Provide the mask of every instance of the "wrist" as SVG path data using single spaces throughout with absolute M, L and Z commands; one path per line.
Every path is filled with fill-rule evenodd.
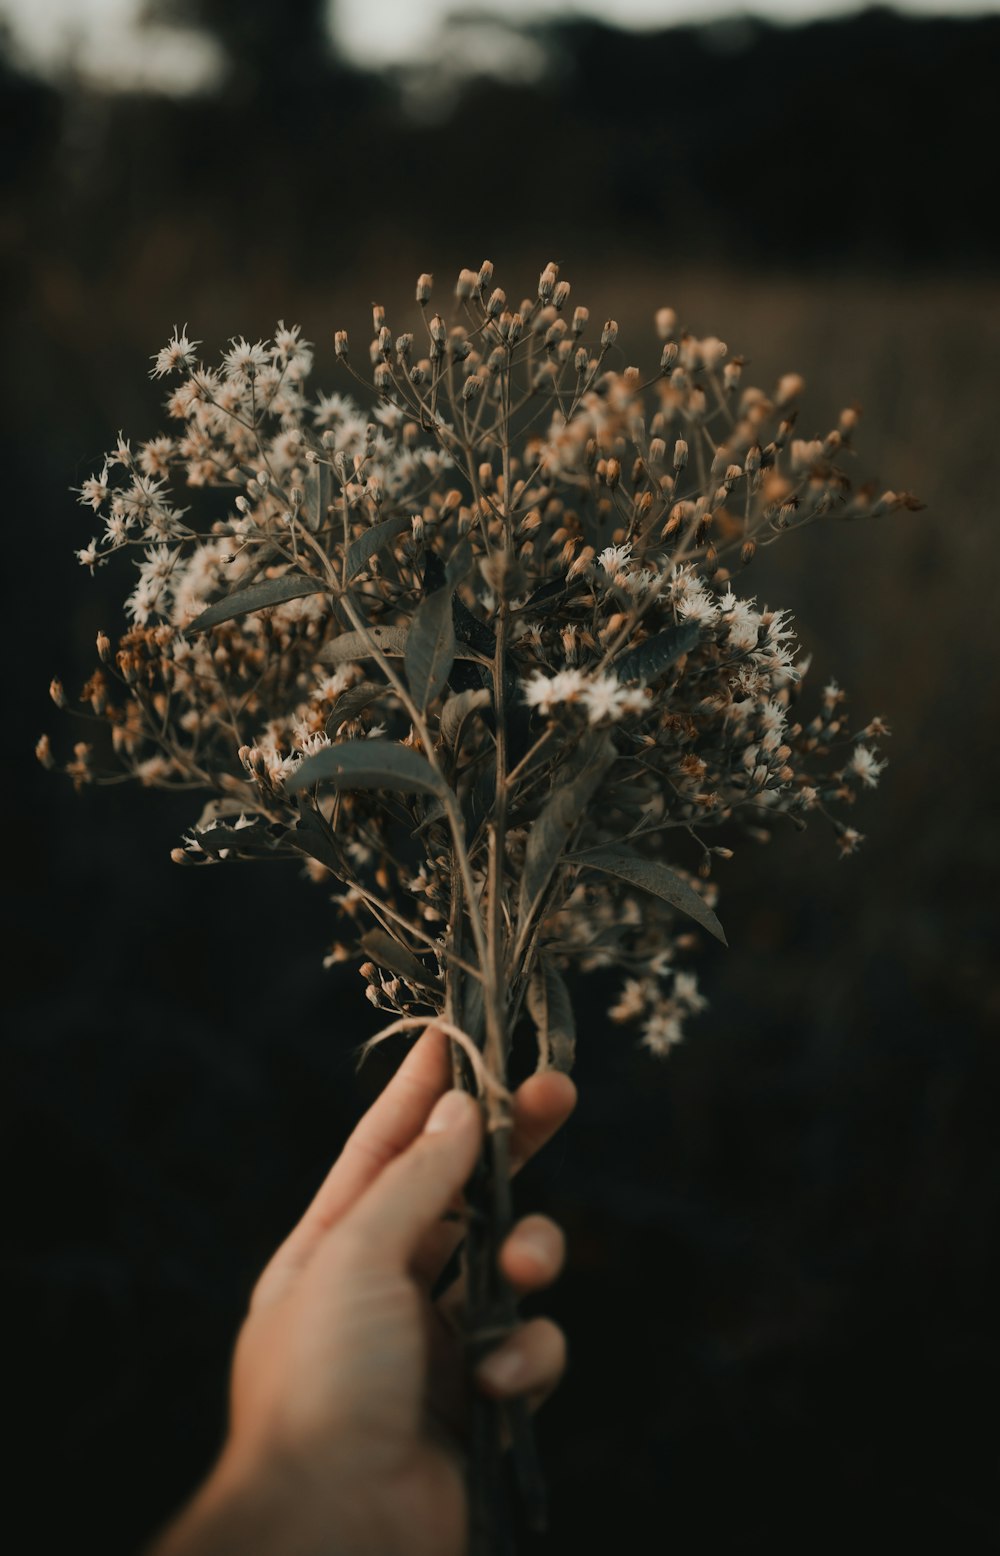
M 327 1477 L 322 1485 L 302 1465 L 278 1466 L 273 1459 L 257 1463 L 227 1448 L 213 1471 L 191 1501 L 148 1552 L 146 1556 L 245 1556 L 252 1551 L 254 1556 L 364 1556 L 364 1548 L 353 1535 L 350 1503 L 336 1493 L 334 1476 Z

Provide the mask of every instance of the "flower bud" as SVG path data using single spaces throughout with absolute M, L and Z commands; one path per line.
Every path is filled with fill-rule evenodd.
M 468 268 L 464 268 L 460 271 L 455 290 L 456 300 L 463 301 L 471 298 L 478 285 L 478 278 L 477 273 Z
M 101 661 L 106 664 L 110 663 L 111 657 L 111 643 L 109 637 L 100 629 L 97 634 L 96 643 L 96 647 L 98 655 Z
M 748 565 L 753 559 L 756 549 L 756 543 L 752 538 L 748 538 L 743 544 L 741 548 L 741 561 L 744 565 Z
M 561 311 L 565 305 L 569 297 L 571 288 L 569 283 L 565 281 L 560 281 L 556 286 L 553 293 L 552 302 L 556 309 Z
M 422 306 L 426 304 L 430 297 L 433 285 L 433 275 L 426 273 L 422 273 L 419 277 L 416 286 L 416 302 Z
M 585 329 L 589 320 L 589 310 L 585 307 L 579 306 L 574 309 L 572 324 L 572 332 L 575 336 L 579 336 Z
M 585 347 L 580 346 L 575 353 L 574 363 L 577 374 L 582 377 L 587 374 L 589 367 L 589 355 Z
M 677 325 L 677 316 L 674 310 L 665 306 L 656 311 L 655 322 L 658 337 L 663 340 L 670 340 L 676 331 Z
M 50 697 L 57 708 L 64 709 L 67 705 L 67 701 L 62 683 L 58 678 L 54 677 L 50 683 L 49 691 Z
M 373 332 L 377 335 L 385 325 L 386 319 L 385 308 L 381 305 L 373 305 L 372 315 L 373 321 Z
M 550 261 L 540 274 L 538 289 L 538 297 L 545 304 L 549 303 L 552 299 L 558 275 L 558 267 Z
M 673 467 L 675 471 L 679 471 L 687 465 L 688 459 L 688 445 L 685 439 L 678 438 L 675 443 L 673 455 Z
M 676 360 L 678 353 L 678 348 L 675 342 L 669 341 L 664 345 L 661 355 L 660 363 L 661 371 L 668 372 L 673 366 Z
M 341 358 L 347 358 L 349 354 L 349 344 L 347 331 L 342 330 L 337 330 L 334 339 L 336 357 Z
M 55 764 L 52 754 L 48 734 L 42 734 L 37 741 L 35 748 L 36 760 L 47 770 L 51 770 Z
M 607 350 L 617 341 L 618 333 L 618 321 L 611 319 L 607 319 L 604 324 L 600 342 L 602 350 Z
M 479 271 L 477 279 L 477 287 L 481 293 L 485 293 L 486 289 L 492 282 L 494 271 L 493 261 L 485 260 L 482 264 Z

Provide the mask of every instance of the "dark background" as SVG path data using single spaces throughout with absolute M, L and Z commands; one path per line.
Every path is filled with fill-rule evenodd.
M 119 427 L 142 439 L 162 426 L 161 389 L 145 379 L 148 357 L 184 319 L 210 352 L 294 318 L 318 345 L 317 384 L 334 389 L 333 328 L 366 341 L 370 302 L 384 300 L 399 331 L 418 270 L 436 271 L 443 301 L 459 268 L 492 257 L 500 284 L 519 298 L 553 257 L 595 318 L 619 317 L 628 360 L 653 363 L 652 312 L 665 303 L 751 359 L 747 382 L 806 373 L 802 434 L 824 432 L 843 403 L 862 401 L 861 466 L 891 487 L 916 489 L 928 508 L 861 527 L 814 529 L 759 557 L 744 588 L 795 612 L 819 685 L 837 675 L 860 722 L 881 712 L 894 728 L 883 785 L 851 818 L 869 838 L 859 856 L 840 862 L 825 828 L 746 843 L 719 879 L 731 951 L 709 948 L 699 962 L 711 1008 L 664 1064 L 600 1016 L 611 986 L 583 985 L 578 1114 L 517 1187 L 519 1210 L 546 1209 L 569 1233 L 568 1273 L 540 1303 L 568 1330 L 572 1367 L 539 1425 L 554 1509 L 549 1550 L 766 1550 L 901 1549 L 921 1537 L 964 1552 L 989 1548 L 1000 1532 L 997 1486 L 998 989 L 991 958 L 996 939 L 996 393 L 1000 322 L 992 214 L 1000 19 L 912 21 L 884 11 L 792 30 L 750 22 L 637 36 L 586 23 L 536 30 L 550 67 L 538 83 L 357 74 L 331 56 L 319 4 L 161 0 L 149 12 L 212 28 L 230 64 L 219 90 L 194 101 L 108 93 L 67 76 L 54 86 L 0 61 L 7 567 L 6 1037 L 3 1044 L 4 1237 L 8 1416 L 24 1461 L 8 1495 L 25 1506 L 39 1553 L 97 1538 L 105 1554 L 134 1551 L 207 1469 L 222 1429 L 228 1351 L 254 1274 L 299 1211 L 396 1058 L 377 1054 L 357 1080 L 352 1051 L 371 1023 L 353 971 L 322 972 L 330 919 L 323 894 L 289 870 L 177 871 L 168 854 L 197 810 L 188 800 L 115 788 L 80 793 L 34 766 L 31 746 L 44 727 L 63 756 L 79 734 L 45 696 L 54 671 L 74 694 L 92 666 L 95 629 L 118 629 L 124 571 L 81 572 L 71 553 L 93 533 L 67 489 L 93 470 Z

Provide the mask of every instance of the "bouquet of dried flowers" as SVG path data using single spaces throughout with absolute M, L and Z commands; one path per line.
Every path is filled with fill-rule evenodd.
M 489 1121 L 483 1160 L 469 1189 L 467 1338 L 472 1361 L 514 1322 L 513 1299 L 498 1275 L 495 1253 L 510 1224 L 508 1062 L 515 1039 L 536 1044 L 538 1067 L 571 1068 L 575 1043 L 569 971 L 614 967 L 624 976 L 610 1019 L 635 1024 L 652 1054 L 666 1055 L 705 1001 L 684 958 L 701 931 L 722 940 L 711 865 L 732 853 L 712 835 L 765 837 L 778 819 L 826 818 L 845 854 L 861 839 L 834 811 L 879 780 L 881 719 L 852 729 L 835 682 L 802 711 L 803 663 L 788 612 L 749 599 L 737 581 L 758 552 L 803 525 L 915 506 L 910 494 L 854 489 L 844 469 L 858 415 L 846 409 L 827 435 L 805 440 L 795 432 L 802 379 L 790 373 L 770 392 L 743 385 L 742 364 L 719 339 L 682 333 L 672 309 L 657 312 L 658 359 L 650 372 L 625 364 L 614 319 L 594 330 L 553 263 L 542 270 L 535 295 L 513 307 L 487 264 L 460 273 L 449 320 L 431 308 L 432 277 L 417 281 L 417 329 L 394 335 L 378 306 L 362 373 L 340 331 L 335 351 L 375 409 L 337 393 L 306 397 L 312 354 L 298 327 L 279 326 L 268 343 L 234 339 L 217 368 L 203 365 L 185 327 L 156 355 L 153 377 L 175 379 L 166 406 L 175 430 L 133 447 L 122 438 L 79 494 L 101 526 L 78 560 L 92 570 L 119 553 L 132 556 L 138 573 L 124 606 L 130 624 L 115 646 L 104 633 L 82 701 L 108 730 L 119 773 L 105 771 L 92 741 L 79 743 L 65 769 L 77 783 L 119 781 L 122 768 L 145 786 L 201 789 L 211 796 L 174 859 L 189 866 L 286 857 L 335 887 L 337 926 L 328 961 L 358 956 L 368 1000 L 392 1019 L 371 1042 L 436 1021 L 452 1039 L 456 1083 L 478 1091 Z M 515 1410 L 510 1426 L 517 1479 L 530 1523 L 545 1521 L 527 1416 Z M 498 1405 L 479 1399 L 473 1467 L 483 1491 L 499 1453 Z M 177 506 L 175 482 L 205 491 Z M 55 765 L 47 736 L 37 754 Z

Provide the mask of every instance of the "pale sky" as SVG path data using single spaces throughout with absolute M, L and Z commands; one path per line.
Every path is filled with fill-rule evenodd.
M 860 10 L 859 0 L 754 0 L 741 5 L 738 0 L 548 0 L 336 0 L 336 34 L 340 48 L 352 60 L 372 68 L 425 58 L 449 11 L 492 13 L 513 21 L 572 14 L 599 18 L 625 26 L 641 28 L 748 13 L 788 23 Z M 166 89 L 196 86 L 211 77 L 215 61 L 203 41 L 166 29 L 140 35 L 135 20 L 142 0 L 0 0 L 0 18 L 8 23 L 23 58 L 48 69 L 72 61 L 85 74 L 134 86 L 141 83 Z M 1000 0 L 906 0 L 896 8 L 913 13 L 957 15 L 1000 11 Z

